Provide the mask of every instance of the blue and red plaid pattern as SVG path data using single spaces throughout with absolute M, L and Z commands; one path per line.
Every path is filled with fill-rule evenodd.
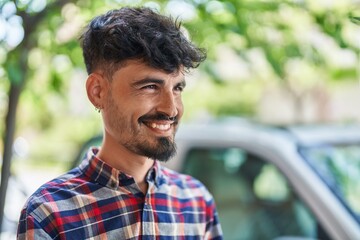
M 155 160 L 153 168 L 147 173 L 148 191 L 146 195 L 141 192 L 133 178 L 111 167 L 95 156 L 97 149 L 91 149 L 80 166 L 61 176 L 43 185 L 29 198 L 22 211 L 18 227 L 18 239 L 223 239 L 213 198 L 200 182 L 189 176 L 177 173 L 161 165 Z

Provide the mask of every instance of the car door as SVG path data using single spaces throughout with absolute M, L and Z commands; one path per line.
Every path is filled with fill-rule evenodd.
M 182 171 L 195 177 L 202 181 L 213 195 L 215 199 L 224 234 L 224 239 L 274 239 L 284 237 L 301 237 L 309 239 L 330 239 L 315 216 L 302 200 L 281 171 L 270 161 L 238 147 L 224 147 L 218 148 L 207 146 L 192 146 L 185 154 L 184 162 Z

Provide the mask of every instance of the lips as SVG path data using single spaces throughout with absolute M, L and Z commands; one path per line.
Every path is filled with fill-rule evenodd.
M 161 131 L 167 131 L 171 129 L 173 125 L 177 125 L 177 121 L 176 117 L 169 117 L 162 114 L 158 114 L 156 115 L 152 115 L 142 116 L 139 120 L 140 123 L 142 123 L 151 129 Z

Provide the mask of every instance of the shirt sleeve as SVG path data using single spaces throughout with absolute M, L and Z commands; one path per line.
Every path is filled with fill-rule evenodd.
M 39 222 L 33 216 L 29 214 L 28 213 L 26 208 L 24 208 L 21 213 L 20 219 L 18 224 L 17 235 L 17 240 L 33 240 L 42 239 L 46 240 L 48 239 L 52 239 L 44 230 L 41 226 Z
M 223 239 L 223 235 L 220 223 L 218 217 L 218 215 L 214 200 L 212 197 L 208 204 L 207 209 L 207 213 L 208 219 L 206 224 L 206 228 L 205 239 L 210 240 L 221 240 Z

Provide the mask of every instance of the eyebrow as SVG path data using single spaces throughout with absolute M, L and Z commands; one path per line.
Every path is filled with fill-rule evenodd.
M 145 85 L 151 83 L 155 84 L 164 85 L 165 81 L 166 80 L 154 78 L 146 78 L 136 81 L 134 83 L 130 84 L 135 87 Z M 176 86 L 180 86 L 184 87 L 186 86 L 186 82 L 184 78 L 177 83 L 176 82 Z
M 145 85 L 146 84 L 153 83 L 163 85 L 165 81 L 161 79 L 151 78 L 146 78 L 139 80 L 133 83 L 132 82 L 132 86 L 136 87 L 137 86 Z

